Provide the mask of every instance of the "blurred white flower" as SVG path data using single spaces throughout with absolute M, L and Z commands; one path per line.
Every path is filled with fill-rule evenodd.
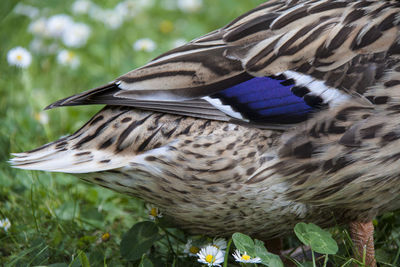
M 10 65 L 16 66 L 22 68 L 26 68 L 31 64 L 32 58 L 32 57 L 29 51 L 24 48 L 20 47 L 16 47 L 12 49 L 7 53 L 7 60 Z
M 20 3 L 15 7 L 14 12 L 17 14 L 23 15 L 28 17 L 32 19 L 33 18 L 39 15 L 39 11 L 38 8 L 28 5 L 20 4 Z
M 138 14 L 142 9 L 147 8 L 148 8 L 154 5 L 154 0 L 126 0 L 117 4 L 114 9 L 116 13 L 117 13 L 125 18 L 131 18 Z
M 59 50 L 59 45 L 56 43 L 47 44 L 43 39 L 39 38 L 35 38 L 30 42 L 29 47 L 29 48 L 32 52 L 40 54 L 53 54 Z
M 116 29 L 120 27 L 123 24 L 124 20 L 123 15 L 120 14 L 114 10 L 103 10 L 102 21 L 106 26 L 112 29 Z
M 225 239 L 223 238 L 214 238 L 211 244 L 210 245 L 215 247 L 221 250 L 225 250 L 227 247 L 227 243 Z
M 178 8 L 185 12 L 194 12 L 198 10 L 202 7 L 203 3 L 202 0 L 178 0 L 177 2 Z
M 198 262 L 206 264 L 208 266 L 222 266 L 219 264 L 224 262 L 224 252 L 217 248 L 213 246 L 208 246 L 206 247 L 201 249 L 199 253 L 197 253 L 198 258 L 199 256 Z
M 91 18 L 98 21 L 102 21 L 104 12 L 102 8 L 93 3 L 92 4 L 89 9 L 88 13 Z
M 189 255 L 190 256 L 197 256 L 197 254 L 200 250 L 200 247 L 193 244 L 193 242 L 190 238 L 185 245 L 184 252 L 185 253 Z
M 78 57 L 74 52 L 67 50 L 62 50 L 58 53 L 57 58 L 57 62 L 61 65 L 68 66 L 72 68 L 75 68 L 79 66 L 80 62 L 80 61 Z
M 68 29 L 73 25 L 73 20 L 67 15 L 63 14 L 59 14 L 51 17 L 47 20 L 47 31 L 50 36 L 55 38 L 63 36 L 64 32 Z
M 72 5 L 72 12 L 75 14 L 86 14 L 88 13 L 90 8 L 92 4 L 91 1 L 85 0 L 76 0 Z
M 43 39 L 39 38 L 34 38 L 30 43 L 29 47 L 31 51 L 33 51 L 35 53 L 45 53 L 46 51 L 46 46 L 44 42 L 43 43 Z
M 70 25 L 70 27 L 65 30 L 62 36 L 62 40 L 65 45 L 69 47 L 81 47 L 86 44 L 87 40 L 90 36 L 91 30 L 89 26 L 83 23 L 74 23 Z
M 134 50 L 139 51 L 151 52 L 155 50 L 156 49 L 156 45 L 154 41 L 148 38 L 144 38 L 136 41 L 133 45 Z
M 49 44 L 46 49 L 47 50 L 47 54 L 54 54 L 58 52 L 60 47 L 58 43 L 54 42 L 50 44 Z
M 0 228 L 2 228 L 7 232 L 8 230 L 11 226 L 11 224 L 8 218 L 3 219 L 5 220 L 0 220 Z
M 117 14 L 122 17 L 126 17 L 131 18 L 135 16 L 139 11 L 139 9 L 136 2 L 134 1 L 129 0 L 118 3 L 115 7 L 113 11 Z
M 49 117 L 47 113 L 43 111 L 39 112 L 34 114 L 34 118 L 39 122 L 44 125 L 48 124 L 49 120 Z
M 167 10 L 176 10 L 177 8 L 176 0 L 165 0 L 160 3 L 161 7 Z
M 184 39 L 182 38 L 178 38 L 180 39 L 177 39 L 173 42 L 173 46 L 174 48 L 182 46 L 186 44 L 188 42 Z
M 29 32 L 35 35 L 42 36 L 48 36 L 49 34 L 48 30 L 47 29 L 47 19 L 43 17 L 36 19 L 29 24 L 28 29 Z

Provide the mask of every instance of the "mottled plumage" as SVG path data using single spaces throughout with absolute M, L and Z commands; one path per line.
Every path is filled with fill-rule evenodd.
M 239 230 L 265 239 L 285 234 L 298 222 L 306 221 L 329 227 L 335 223 L 366 222 L 383 212 L 400 208 L 399 196 L 400 126 L 398 119 L 400 111 L 400 3 L 396 1 L 369 1 L 365 0 L 325 1 L 305 0 L 281 1 L 273 0 L 259 6 L 219 29 L 162 55 L 140 68 L 123 75 L 107 85 L 58 101 L 48 107 L 89 104 L 108 104 L 75 134 L 29 152 L 17 154 L 10 162 L 18 168 L 76 173 L 79 177 L 123 193 L 138 196 L 161 207 L 166 214 L 171 215 L 179 226 L 193 233 L 205 233 L 213 235 L 227 235 Z

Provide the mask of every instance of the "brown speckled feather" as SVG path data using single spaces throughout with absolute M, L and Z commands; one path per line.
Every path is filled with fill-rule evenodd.
M 328 227 L 336 222 L 368 221 L 386 211 L 400 208 L 399 164 L 400 160 L 400 45 L 399 22 L 400 4 L 396 1 L 369 1 L 365 0 L 337 1 L 326 0 L 276 1 L 266 3 L 247 13 L 220 29 L 164 54 L 145 65 L 124 75 L 107 85 L 56 102 L 48 107 L 87 104 L 109 104 L 74 134 L 29 152 L 16 154 L 11 163 L 18 168 L 76 173 L 80 178 L 123 193 L 139 197 L 157 205 L 181 227 L 193 233 L 206 233 L 212 235 L 228 235 L 236 231 L 269 238 L 285 234 L 299 221 L 312 222 Z M 234 104 L 230 110 L 210 100 L 210 96 L 232 86 L 256 77 L 280 77 L 284 75 L 286 84 L 295 84 L 300 91 L 307 87 L 324 103 L 312 115 L 300 121 L 269 130 L 258 127 L 272 124 L 234 116 Z
M 367 88 L 375 84 L 381 77 L 383 72 L 397 61 L 391 56 L 399 54 L 399 18 L 400 4 L 396 1 L 367 1 L 363 0 L 343 1 L 326 0 L 322 1 L 304 0 L 306 1 L 270 1 L 247 13 L 222 28 L 162 55 L 142 67 L 123 75 L 107 85 L 56 102 L 47 108 L 68 105 L 97 104 L 126 105 L 183 115 L 189 115 L 202 118 L 203 111 L 207 104 L 210 112 L 214 109 L 218 114 L 218 108 L 208 103 L 193 103 L 191 111 L 180 112 L 181 107 L 178 103 L 207 96 L 256 76 L 287 74 L 288 78 L 296 78 L 287 71 L 309 75 L 312 79 L 324 81 L 327 86 L 339 89 L 355 97 L 364 93 Z M 212 119 L 227 121 L 230 118 L 220 114 Z M 170 105 L 161 110 L 158 108 L 168 102 L 177 103 L 175 107 Z

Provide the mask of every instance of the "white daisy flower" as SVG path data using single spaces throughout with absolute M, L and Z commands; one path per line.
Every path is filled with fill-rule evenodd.
M 225 253 L 213 246 L 208 246 L 206 247 L 201 249 L 199 253 L 197 253 L 198 258 L 199 256 L 198 262 L 203 263 L 208 265 L 206 266 L 221 266 L 220 264 L 224 262 L 224 254 Z
M 188 254 L 190 256 L 197 256 L 197 253 L 199 253 L 200 249 L 201 248 L 193 244 L 193 242 L 190 238 L 186 244 L 185 243 L 184 253 Z
M 151 52 L 155 50 L 156 49 L 156 45 L 154 41 L 148 38 L 144 38 L 136 41 L 133 45 L 134 50 L 139 51 Z
M 90 1 L 86 0 L 76 0 L 72 5 L 72 12 L 75 14 L 86 14 L 88 13 L 92 3 Z
M 227 247 L 227 243 L 225 239 L 223 238 L 214 238 L 211 244 L 211 246 L 213 246 L 221 250 L 225 250 Z
M 116 5 L 113 11 L 114 12 L 123 19 L 124 18 L 130 16 L 127 14 L 130 14 L 130 7 L 129 9 L 126 5 L 126 2 L 124 1 L 125 2 L 121 2 Z M 136 12 L 134 12 L 135 14 L 136 16 Z
M 93 3 L 92 4 L 89 9 L 88 13 L 91 18 L 97 21 L 102 21 L 104 12 L 102 8 Z
M 23 15 L 28 17 L 32 19 L 33 18 L 39 15 L 39 9 L 35 7 L 28 5 L 20 4 L 20 3 L 15 7 L 14 12 L 17 14 Z
M 136 14 L 140 12 L 140 6 L 139 6 L 137 1 L 127 0 L 117 4 L 114 9 L 114 12 L 123 17 L 130 18 L 134 17 Z
M 186 44 L 188 42 L 184 39 L 182 38 L 178 38 L 180 39 L 175 39 L 177 40 L 173 41 L 173 46 L 174 48 L 182 46 Z
M 49 117 L 47 113 L 43 111 L 39 112 L 34 114 L 34 118 L 40 123 L 44 125 L 48 124 L 49 122 Z
M 67 50 L 62 50 L 58 53 L 57 57 L 57 61 L 60 65 L 69 66 L 72 68 L 75 68 L 80 65 L 80 61 L 76 54 L 74 52 Z
M 246 253 L 248 252 L 244 252 L 242 255 L 239 250 L 236 250 L 235 253 L 232 254 L 237 262 L 248 263 L 261 263 L 261 259 L 259 257 L 255 257 L 253 258 Z
M 182 10 L 184 12 L 195 12 L 199 10 L 202 6 L 203 4 L 202 0 L 178 0 L 177 2 L 178 8 Z
M 149 219 L 154 220 L 157 218 L 162 218 L 163 216 L 162 212 L 156 207 L 150 204 L 146 204 L 146 207 L 147 213 L 149 217 Z
M 32 58 L 32 57 L 29 51 L 24 48 L 20 47 L 16 47 L 12 49 L 7 53 L 7 60 L 9 64 L 9 65 L 16 66 L 22 68 L 26 68 L 31 64 Z
M 102 21 L 108 28 L 113 29 L 117 29 L 123 24 L 124 20 L 124 16 L 113 10 L 103 10 L 103 17 Z
M 42 36 L 49 36 L 49 33 L 47 29 L 47 19 L 43 17 L 39 18 L 38 19 L 31 22 L 28 27 L 28 32 L 29 32 L 35 35 Z
M 29 47 L 30 51 L 31 51 L 34 53 L 41 54 L 45 55 L 54 54 L 59 51 L 59 44 L 55 42 L 49 44 L 45 42 L 42 38 L 35 38 L 30 42 Z
M 47 31 L 49 35 L 50 36 L 55 38 L 62 37 L 65 31 L 70 28 L 73 24 L 73 20 L 67 15 L 63 14 L 59 14 L 51 17 L 47 20 Z
M 8 218 L 3 219 L 5 220 L 0 220 L 0 228 L 2 228 L 7 232 L 8 230 L 11 226 L 11 224 Z
M 86 44 L 87 41 L 91 33 L 91 30 L 89 26 L 83 23 L 74 23 L 63 33 L 62 38 L 62 40 L 65 45 L 69 47 L 81 47 Z

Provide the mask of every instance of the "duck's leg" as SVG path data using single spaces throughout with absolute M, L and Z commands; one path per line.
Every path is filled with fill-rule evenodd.
M 370 222 L 351 222 L 349 225 L 350 234 L 354 244 L 357 255 L 356 255 L 358 259 L 362 260 L 364 251 L 365 249 L 366 256 L 365 260 L 366 266 L 371 267 L 376 267 L 375 253 L 374 248 L 374 237 L 373 239 L 374 227 L 371 220 Z

